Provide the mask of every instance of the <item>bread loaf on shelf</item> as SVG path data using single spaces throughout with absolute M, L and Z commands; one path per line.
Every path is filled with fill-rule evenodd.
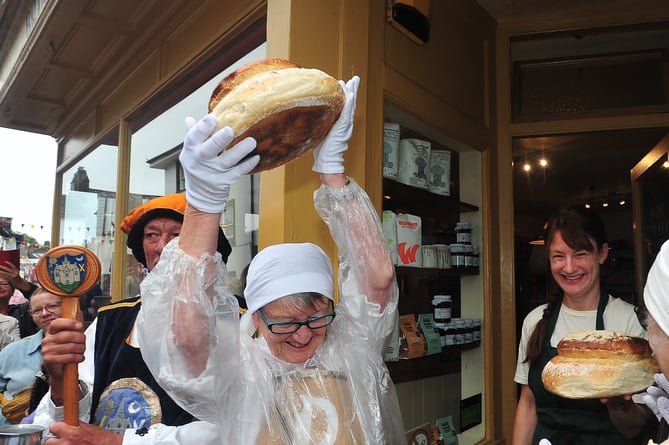
M 345 102 L 345 93 L 338 81 L 324 72 L 317 69 L 302 68 L 293 62 L 281 59 L 265 59 L 245 65 L 224 78 L 212 93 L 208 109 L 218 120 L 217 130 L 230 125 L 235 136 L 229 147 L 249 136 L 256 139 L 258 146 L 250 155 L 260 154 L 260 162 L 253 172 L 271 169 L 290 161 L 315 148 L 325 137 L 340 114 Z
M 659 371 L 659 367 L 651 352 L 648 342 L 644 339 L 609 330 L 589 330 L 576 332 L 565 336 L 558 344 L 558 354 L 547 363 L 542 373 L 542 382 L 547 390 L 559 396 L 572 399 L 607 398 L 644 391 L 649 386 L 654 383 L 653 376 Z

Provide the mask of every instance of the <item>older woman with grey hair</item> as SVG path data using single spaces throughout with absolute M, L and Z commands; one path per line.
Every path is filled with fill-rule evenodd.
M 669 419 L 669 381 L 667 377 L 669 373 L 669 241 L 665 241 L 662 246 L 650 269 L 644 289 L 644 302 L 645 308 L 641 318 L 648 332 L 649 342 L 662 372 L 655 375 L 656 384 L 648 388 L 647 392 L 644 396 L 644 400 L 657 416 L 661 423 L 656 440 L 669 445 L 669 441 L 666 441 L 669 430 L 667 426 Z
M 179 241 L 168 244 L 153 274 L 142 283 L 143 304 L 137 329 L 147 363 L 163 387 L 196 417 L 219 425 L 222 444 L 324 444 L 331 445 L 394 444 L 405 443 L 403 424 L 393 384 L 382 356 L 397 319 L 398 287 L 379 217 L 364 190 L 344 174 L 344 155 L 351 137 L 359 77 L 341 83 L 347 99 L 340 117 L 319 147 L 315 148 L 313 171 L 320 173 L 321 187 L 314 193 L 314 204 L 339 248 L 339 300 L 335 302 L 334 275 L 330 259 L 321 248 L 311 243 L 288 243 L 266 247 L 257 254 L 249 266 L 245 296 L 249 308 L 240 323 L 235 300 L 227 289 L 227 271 L 211 246 L 227 199 L 228 187 L 257 164 L 258 156 L 246 157 L 257 145 L 251 137 L 225 149 L 234 138 L 229 126 L 213 134 L 213 116 L 204 117 L 188 132 L 180 159 L 186 175 L 187 209 Z

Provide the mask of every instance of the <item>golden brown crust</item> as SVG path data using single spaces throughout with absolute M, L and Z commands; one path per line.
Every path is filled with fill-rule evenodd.
M 607 398 L 640 392 L 653 384 L 653 375 L 659 371 L 659 367 L 655 359 L 651 357 L 650 347 L 645 339 L 628 335 L 613 331 L 601 330 L 597 331 L 582 331 L 568 335 L 558 344 L 558 354 L 547 363 L 542 372 L 542 382 L 547 390 L 562 397 L 574 399 L 593 398 Z
M 252 62 L 236 70 L 224 78 L 217 86 L 212 93 L 209 103 L 208 110 L 209 112 L 213 111 L 215 105 L 237 85 L 254 76 L 260 73 L 275 69 L 294 68 L 300 68 L 300 66 L 288 60 L 275 58 L 271 58 Z
M 258 146 L 249 156 L 260 154 L 260 163 L 251 173 L 276 167 L 296 158 L 317 146 L 327 134 L 341 112 L 345 102 L 345 94 L 338 81 L 320 70 L 302 68 L 292 62 L 281 59 L 267 59 L 246 65 L 223 79 L 212 95 L 208 109 L 218 120 L 217 129 L 230 125 L 236 138 L 229 144 L 229 148 L 246 137 L 254 137 Z
M 558 353 L 562 356 L 568 356 L 581 357 L 585 354 L 592 358 L 596 357 L 609 358 L 612 356 L 618 356 L 646 358 L 651 356 L 651 350 L 649 344 L 645 339 L 624 334 L 615 331 L 605 330 L 583 331 L 571 334 L 562 339 L 558 345 Z

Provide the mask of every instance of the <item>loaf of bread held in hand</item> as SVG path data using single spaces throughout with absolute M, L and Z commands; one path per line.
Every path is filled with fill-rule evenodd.
M 250 155 L 260 154 L 260 161 L 252 173 L 273 168 L 290 161 L 315 148 L 325 137 L 341 113 L 346 98 L 342 87 L 336 79 L 320 70 L 303 68 L 292 62 L 281 59 L 265 59 L 243 66 L 224 78 L 212 93 L 208 109 L 218 120 L 217 130 L 230 125 L 236 138 L 228 145 L 233 146 L 239 141 L 250 136 L 256 139 L 258 146 Z
M 590 330 L 576 332 L 565 336 L 558 344 L 558 354 L 547 363 L 542 373 L 542 382 L 547 390 L 559 396 L 572 399 L 607 398 L 640 392 L 654 383 L 653 377 L 659 370 L 658 364 L 652 356 L 648 342 L 644 339 L 609 330 Z

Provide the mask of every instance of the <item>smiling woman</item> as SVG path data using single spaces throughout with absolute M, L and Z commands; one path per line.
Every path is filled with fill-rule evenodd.
M 596 329 L 618 331 L 633 337 L 646 338 L 646 333 L 638 320 L 633 305 L 609 295 L 600 285 L 600 267 L 606 261 L 609 251 L 604 224 L 597 214 L 582 207 L 568 207 L 558 211 L 549 219 L 544 236 L 551 273 L 556 289 L 549 297 L 549 302 L 534 309 L 524 318 L 514 380 L 522 386 L 514 426 L 514 443 L 536 443 L 543 438 L 549 438 L 553 444 L 584 443 L 597 444 L 613 441 L 620 444 L 637 444 L 643 427 L 651 427 L 655 419 L 646 408 L 629 403 L 629 395 L 609 398 L 604 404 L 596 398 L 581 400 L 571 400 L 549 393 L 542 381 L 542 372 L 556 355 L 559 341 L 571 333 Z M 621 402 L 625 408 L 620 411 Z

